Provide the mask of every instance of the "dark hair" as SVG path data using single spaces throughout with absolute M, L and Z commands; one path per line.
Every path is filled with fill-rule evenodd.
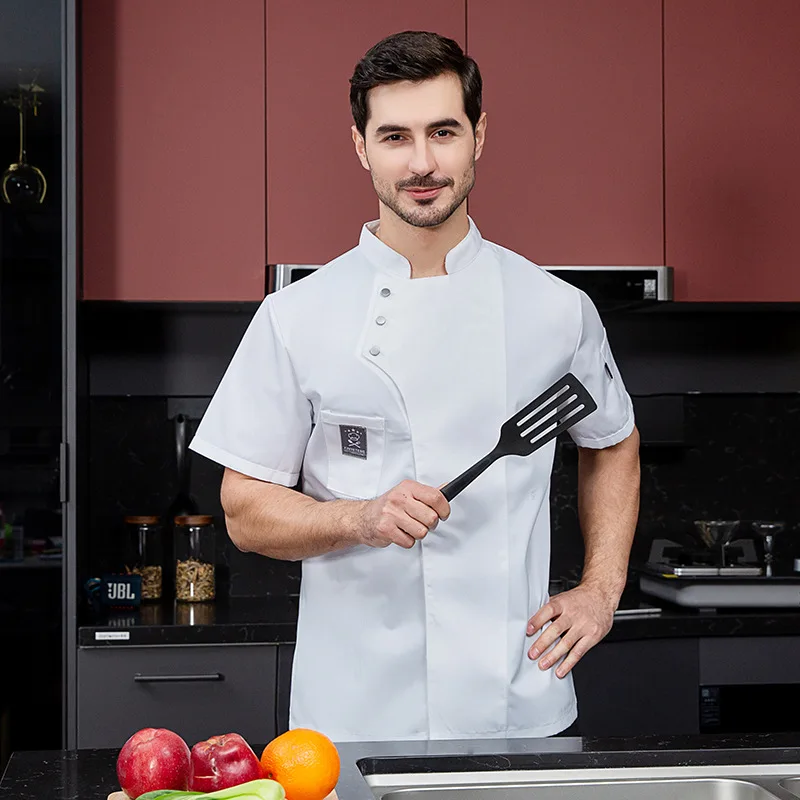
M 421 31 L 407 31 L 391 35 L 374 45 L 357 64 L 350 80 L 350 100 L 353 118 L 358 131 L 364 136 L 368 117 L 367 95 L 369 90 L 378 86 L 403 81 L 417 82 L 437 77 L 446 73 L 454 73 L 461 80 L 465 112 L 474 130 L 480 117 L 482 100 L 482 79 L 476 62 L 465 54 L 457 42 L 434 33 Z

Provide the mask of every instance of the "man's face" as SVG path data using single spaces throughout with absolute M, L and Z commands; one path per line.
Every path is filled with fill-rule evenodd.
M 370 171 L 374 187 L 380 201 L 406 223 L 416 227 L 434 227 L 446 221 L 466 199 L 475 182 L 475 163 L 482 151 L 486 121 L 483 113 L 474 133 L 464 110 L 461 83 L 456 75 L 450 73 L 417 83 L 405 81 L 370 89 L 368 97 L 369 117 L 364 138 L 353 126 L 353 137 L 362 165 Z

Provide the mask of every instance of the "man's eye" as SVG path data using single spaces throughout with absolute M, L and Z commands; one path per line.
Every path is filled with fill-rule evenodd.
M 396 142 L 402 140 L 402 136 L 399 134 L 392 134 L 388 136 L 387 136 L 385 140 L 384 141 Z
M 453 136 L 453 134 L 451 131 L 442 129 L 438 131 L 433 135 L 437 138 L 447 138 Z M 444 136 L 440 136 L 439 134 L 444 134 Z

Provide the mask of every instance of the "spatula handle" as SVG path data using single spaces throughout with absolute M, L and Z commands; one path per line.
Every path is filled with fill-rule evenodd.
M 494 462 L 501 454 L 494 450 L 446 485 L 441 489 L 442 493 L 449 502 L 462 491 Z

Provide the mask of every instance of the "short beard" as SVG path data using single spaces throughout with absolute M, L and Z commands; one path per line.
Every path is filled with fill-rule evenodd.
M 444 208 L 436 208 L 433 204 L 437 201 L 438 197 L 429 200 L 415 201 L 415 207 L 407 208 L 401 204 L 400 195 L 406 188 L 432 186 L 437 185 L 424 179 L 417 181 L 408 181 L 403 183 L 400 188 L 378 179 L 370 168 L 373 185 L 379 200 L 407 224 L 420 228 L 436 227 L 444 223 L 462 205 L 475 185 L 475 155 L 457 184 L 452 183 L 455 187 L 455 194 L 451 203 Z

